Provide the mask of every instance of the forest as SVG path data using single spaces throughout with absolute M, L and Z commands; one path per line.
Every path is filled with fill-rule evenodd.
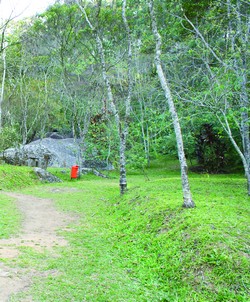
M 195 165 L 194 170 L 209 173 L 224 173 L 243 170 L 247 180 L 248 194 L 250 194 L 249 85 L 249 36 L 250 26 L 249 5 L 248 0 L 200 1 L 146 1 L 136 0 L 90 1 L 56 1 L 44 13 L 19 21 L 12 18 L 1 20 L 1 50 L 0 72 L 1 82 L 0 109 L 0 152 L 10 147 L 26 144 L 37 138 L 44 138 L 49 131 L 56 131 L 69 137 L 80 138 L 83 159 L 94 158 L 112 163 L 116 167 L 120 169 L 120 192 L 127 190 L 126 167 L 145 169 L 158 155 L 171 155 L 179 157 L 184 188 L 188 190 L 187 167 L 186 159 Z
M 248 302 L 250 294 L 249 261 L 250 257 L 249 216 L 250 176 L 249 64 L 250 2 L 246 0 L 58 0 L 42 13 L 21 20 L 12 15 L 0 22 L 0 301 L 83 302 Z M 97 174 L 86 173 L 77 178 L 69 178 L 73 167 L 49 166 L 43 171 L 53 175 L 57 182 L 43 182 L 34 171 L 40 167 L 11 165 L 2 159 L 7 149 L 13 147 L 18 150 L 41 139 L 47 140 L 50 133 L 74 141 L 81 154 L 81 163 L 94 160 L 112 165 L 115 169 L 108 171 L 99 170 Z

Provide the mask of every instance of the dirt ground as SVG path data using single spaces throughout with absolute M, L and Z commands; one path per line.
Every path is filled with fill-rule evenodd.
M 53 200 L 39 198 L 27 195 L 12 193 L 4 193 L 4 194 L 16 199 L 17 206 L 22 215 L 22 224 L 21 231 L 17 237 L 13 237 L 9 239 L 0 239 L 0 301 L 5 302 L 9 301 L 12 294 L 27 290 L 32 283 L 32 277 L 37 276 L 45 277 L 48 275 L 58 274 L 54 271 L 43 273 L 31 270 L 7 267 L 1 260 L 6 258 L 13 259 L 19 256 L 19 247 L 30 247 L 40 252 L 47 250 L 53 251 L 54 246 L 66 246 L 67 242 L 64 238 L 57 235 L 57 230 L 65 228 L 68 224 L 76 219 L 76 218 L 57 211 L 53 204 Z M 33 301 L 31 297 L 21 301 L 25 302 Z

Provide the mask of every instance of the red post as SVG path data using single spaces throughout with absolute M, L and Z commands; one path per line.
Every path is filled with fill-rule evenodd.
M 78 170 L 79 166 L 77 164 L 76 166 L 72 166 L 71 169 L 71 179 L 79 177 L 78 176 Z

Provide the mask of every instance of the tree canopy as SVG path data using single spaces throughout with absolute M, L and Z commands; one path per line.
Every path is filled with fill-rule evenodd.
M 119 165 L 119 141 L 123 130 L 129 125 L 125 151 L 128 165 L 144 169 L 151 159 L 160 154 L 168 154 L 177 155 L 176 140 L 166 100 L 158 79 L 155 61 L 155 43 L 147 2 L 138 0 L 116 1 L 99 1 L 65 1 L 49 7 L 44 13 L 22 21 L 8 20 L 0 23 L 1 37 L 1 52 L 0 71 L 2 92 L 0 105 L 1 119 L 1 149 L 20 143 L 24 144 L 31 141 L 36 137 L 44 137 L 46 133 L 55 129 L 64 134 L 69 134 L 82 139 L 83 156 L 87 159 L 94 157 L 103 160 L 112 160 L 114 165 Z M 184 149 L 188 159 L 197 158 L 201 169 L 208 172 L 224 172 L 231 169 L 243 168 L 248 182 L 248 194 L 250 189 L 249 98 L 249 58 L 250 54 L 249 41 L 250 20 L 249 13 L 249 2 L 244 0 L 210 1 L 163 1 L 153 0 L 159 35 L 162 39 L 161 59 L 163 71 L 167 79 L 179 117 L 183 135 Z M 96 36 L 102 45 L 106 76 L 109 82 L 109 87 L 103 76 L 103 66 Z M 128 66 L 128 28 L 130 33 L 131 45 L 131 61 Z M 124 2 L 126 6 L 127 27 L 124 24 Z M 118 127 L 114 106 L 119 114 L 119 125 Z M 107 87 L 112 95 L 112 102 L 108 93 Z

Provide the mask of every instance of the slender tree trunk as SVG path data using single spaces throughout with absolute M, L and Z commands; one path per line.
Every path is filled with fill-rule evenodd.
M 127 36 L 128 46 L 128 91 L 127 96 L 125 102 L 125 107 L 126 113 L 125 111 L 124 125 L 122 130 L 121 127 L 119 132 L 120 134 L 120 190 L 121 194 L 124 194 L 127 189 L 126 163 L 126 154 L 125 156 L 127 138 L 128 134 L 129 124 L 130 111 L 130 107 L 132 91 L 132 46 L 130 29 L 127 21 L 126 12 L 126 0 L 123 0 L 122 5 L 122 17 Z
M 169 109 L 172 119 L 174 127 L 177 143 L 178 155 L 181 169 L 181 173 L 183 196 L 184 202 L 183 207 L 189 208 L 193 208 L 195 205 L 192 199 L 189 183 L 188 176 L 188 170 L 185 156 L 182 136 L 181 129 L 179 121 L 178 116 L 172 96 L 167 80 L 163 71 L 162 64 L 160 56 L 161 56 L 161 37 L 158 31 L 157 26 L 154 10 L 153 4 L 153 0 L 149 0 L 148 3 L 151 19 L 152 25 L 152 29 L 156 42 L 156 49 L 155 62 L 159 79 L 161 83 L 162 88 L 165 94 L 166 99 L 168 103 Z
M 6 50 L 4 49 L 3 48 L 2 53 L 3 67 L 2 84 L 1 88 L 0 103 L 0 133 L 2 130 L 2 106 L 4 99 L 5 82 L 6 76 L 6 71 L 7 67 L 6 60 Z
M 30 79 L 27 74 L 29 67 L 25 68 L 26 67 L 25 62 L 22 62 L 19 72 L 19 84 L 21 112 L 22 117 L 21 126 L 22 143 L 24 146 L 27 142 L 30 133 L 32 133 L 35 126 L 38 123 L 40 114 L 41 114 L 41 108 L 38 100 L 37 105 L 35 111 L 31 112 L 30 108 L 30 104 L 32 100 L 30 93 L 29 93 L 31 85 Z M 32 115 L 32 120 L 31 118 Z
M 27 124 L 28 114 L 28 97 L 24 91 L 26 87 L 25 88 L 24 81 L 24 77 L 23 79 L 20 75 L 21 79 L 20 88 L 20 100 L 22 107 L 22 143 L 24 146 L 27 142 L 28 132 Z
M 247 182 L 248 194 L 250 197 L 250 135 L 249 118 L 248 109 L 249 103 L 246 86 L 246 77 L 244 73 L 242 84 L 242 92 L 240 97 L 241 99 L 241 106 L 242 110 L 241 115 L 241 124 L 240 128 L 242 140 L 244 158 L 244 162 L 242 157 L 241 156 L 243 164 L 246 178 L 247 178 Z
M 232 134 L 230 126 L 227 118 L 225 113 L 223 111 L 222 113 L 224 120 L 224 122 L 223 122 L 218 114 L 217 113 L 217 117 L 222 126 L 227 134 L 232 144 L 239 155 L 242 161 L 245 173 L 245 175 L 247 179 L 247 189 L 249 197 L 250 195 L 250 163 L 248 159 L 245 155 L 244 152 L 242 152 L 240 148 L 236 142 Z
M 7 21 L 1 22 L 3 21 L 0 17 L 0 31 L 1 29 L 0 38 L 0 55 L 2 56 L 3 66 L 2 84 L 1 88 L 0 97 L 0 133 L 2 130 L 3 123 L 2 118 L 2 106 L 4 99 L 5 82 L 6 76 L 7 67 L 6 58 L 6 52 L 7 44 L 8 44 L 5 40 L 5 35 L 8 25 L 13 18 L 12 19 L 10 15 L 9 18 L 8 17 Z M 0 4 L 1 4 L 1 0 L 0 0 Z
M 248 82 L 247 76 L 248 72 L 247 59 L 248 55 L 247 55 L 249 47 L 249 41 L 250 21 L 249 14 L 247 18 L 244 25 L 243 16 L 244 9 L 242 6 L 242 1 L 237 0 L 235 5 L 236 19 L 235 17 L 236 25 L 237 39 L 239 39 L 241 46 L 239 50 L 235 50 L 234 41 L 235 43 L 234 32 L 230 36 L 232 40 L 232 53 L 235 53 L 234 58 L 234 65 L 233 67 L 238 78 L 241 79 L 240 99 L 239 102 L 241 110 L 241 114 L 240 131 L 242 140 L 243 152 L 243 158 L 241 154 L 240 154 L 243 164 L 247 181 L 248 195 L 250 195 L 250 138 L 249 115 L 249 100 L 247 88 Z M 229 7 L 233 7 L 232 3 L 228 0 L 227 5 Z M 237 149 L 235 150 L 239 153 Z
M 238 105 L 240 109 L 240 118 L 236 123 L 240 130 L 240 134 L 242 143 L 242 150 L 235 140 L 231 132 L 231 128 L 226 116 L 230 107 L 227 99 L 224 100 L 225 105 L 223 111 L 221 106 L 215 114 L 223 127 L 235 149 L 241 158 L 247 182 L 248 195 L 250 195 L 250 138 L 249 115 L 249 110 L 248 81 L 247 77 L 248 73 L 248 68 L 247 64 L 249 44 L 250 20 L 249 16 L 242 5 L 247 3 L 240 0 L 233 2 L 231 0 L 227 0 L 225 4 L 226 5 L 228 21 L 228 26 L 226 34 L 226 45 L 231 59 L 223 59 L 216 55 L 212 48 L 197 27 L 185 16 L 185 20 L 190 24 L 197 35 L 209 51 L 220 64 L 221 68 L 225 68 L 225 74 L 229 70 L 235 74 L 240 83 Z M 212 71 L 208 63 L 205 64 L 211 76 L 211 82 L 216 81 L 219 86 L 220 83 L 216 76 Z M 223 122 L 218 114 L 216 114 L 220 111 L 223 117 Z M 236 37 L 241 46 L 236 47 Z
M 48 99 L 49 95 L 48 88 L 48 73 L 46 72 L 44 72 L 44 99 L 43 104 L 44 102 L 44 117 L 41 124 L 41 133 L 44 134 L 45 134 L 46 126 L 48 124 L 49 116 L 48 118 L 49 112 L 49 106 Z
M 132 58 L 132 50 L 129 26 L 127 22 L 126 15 L 126 0 L 123 0 L 123 7 L 122 12 L 123 20 L 126 31 L 128 38 L 128 79 L 129 85 L 128 92 L 125 104 L 126 109 L 125 116 L 123 123 L 121 121 L 119 113 L 116 107 L 107 71 L 105 56 L 102 41 L 98 33 L 98 30 L 94 28 L 88 17 L 84 7 L 77 1 L 78 6 L 84 15 L 85 19 L 93 33 L 95 37 L 98 50 L 101 62 L 102 74 L 105 85 L 107 90 L 107 94 L 112 113 L 113 113 L 119 135 L 120 143 L 120 147 L 119 151 L 120 155 L 120 183 L 119 181 L 120 189 L 120 193 L 123 194 L 126 192 L 127 188 L 126 163 L 126 158 L 125 154 L 126 148 L 126 141 L 128 133 L 129 120 L 130 110 L 130 104 L 132 88 L 131 64 Z M 98 4 L 100 9 L 100 1 Z M 99 15 L 100 10 L 99 8 L 98 13 Z

